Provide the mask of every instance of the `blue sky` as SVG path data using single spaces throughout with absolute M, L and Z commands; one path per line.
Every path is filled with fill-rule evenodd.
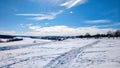
M 110 30 L 113 30 L 120 29 L 120 7 L 119 9 L 120 4 L 120 0 L 23 0 L 0 0 L 0 34 L 6 34 L 25 35 L 37 35 L 41 36 L 48 35 L 77 35 L 84 34 L 88 32 L 92 34 L 99 33 L 105 33 Z

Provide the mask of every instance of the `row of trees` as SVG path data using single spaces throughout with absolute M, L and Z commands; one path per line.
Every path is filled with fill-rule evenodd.
M 75 36 L 78 38 L 93 38 L 91 37 L 95 38 L 99 38 L 106 37 L 111 38 L 112 36 L 112 38 L 116 37 L 120 37 L 120 30 L 115 30 L 117 31 L 108 31 L 107 34 L 99 34 L 91 35 L 88 33 L 84 34 L 86 35 Z
M 55 40 L 61 41 L 69 38 L 105 38 L 103 37 L 108 38 L 115 38 L 116 36 L 116 38 L 120 37 L 120 30 L 116 30 L 118 31 L 109 31 L 105 34 L 99 34 L 91 35 L 88 33 L 84 34 L 86 35 L 73 36 L 51 36 L 41 37 L 41 39 Z
M 86 35 L 72 36 L 49 36 L 43 37 L 39 37 L 35 36 L 37 37 L 31 36 L 24 36 L 25 37 L 35 38 L 42 39 L 55 40 L 61 41 L 69 38 L 103 38 L 104 37 L 113 38 L 117 37 L 115 38 L 120 37 L 120 30 L 115 30 L 117 31 L 109 31 L 105 34 L 98 34 L 92 35 L 88 33 L 84 34 Z M 2 35 L 0 35 L 0 38 L 5 38 L 10 39 L 6 42 L 17 41 L 24 40 L 19 38 L 15 38 L 13 37 L 18 37 L 16 36 Z M 19 37 L 24 37 L 22 36 L 18 36 Z M 3 42 L 1 39 L 0 42 Z
M 20 41 L 24 39 L 20 38 L 8 38 L 10 39 L 2 40 L 0 38 L 0 43 L 5 42 L 9 42 Z

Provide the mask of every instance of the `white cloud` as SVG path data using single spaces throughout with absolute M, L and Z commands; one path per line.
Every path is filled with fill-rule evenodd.
M 77 5 L 85 3 L 87 0 L 44 0 L 46 1 L 42 0 L 31 0 L 29 1 L 34 2 L 47 3 L 44 5 L 51 3 L 51 5 L 55 4 L 61 6 L 69 8 L 71 8 Z M 18 16 L 24 16 L 29 18 L 27 19 L 39 21 L 42 20 L 51 20 L 55 19 L 57 15 L 58 15 L 64 11 L 66 11 L 64 9 L 62 10 L 60 10 L 56 12 L 53 12 L 45 14 L 32 14 L 34 13 L 26 14 L 15 14 Z M 74 12 L 71 11 L 70 13 L 72 14 Z
M 32 30 L 34 30 L 32 32 L 28 32 L 25 34 L 29 35 L 33 35 L 44 36 L 70 36 L 83 35 L 87 33 L 93 34 L 102 33 L 107 33 L 107 31 L 112 30 L 114 31 L 115 29 L 108 28 L 106 29 L 102 29 L 95 27 L 82 27 L 74 28 L 66 26 L 54 26 L 46 27 L 34 26 L 32 25 L 27 27 Z
M 60 6 L 68 8 L 71 8 L 77 5 L 85 3 L 87 0 L 30 0 L 28 1 L 40 3 L 41 5 L 41 3 L 44 4 L 50 4 L 52 6 Z
M 100 20 L 89 20 L 84 22 L 87 23 L 94 24 L 99 23 L 107 23 L 112 22 L 110 20 L 102 19 Z
M 39 31 L 41 27 L 36 25 L 34 27 L 32 24 L 28 24 L 27 27 L 32 30 L 37 31 Z
M 63 12 L 62 10 L 61 10 L 57 12 L 53 12 L 46 14 L 16 14 L 16 15 L 20 16 L 24 16 L 33 17 L 28 19 L 30 19 L 38 21 L 43 20 L 50 20 L 55 19 L 57 15 Z
M 40 3 L 44 4 L 57 5 L 63 2 L 65 2 L 65 0 L 28 0 L 31 2 L 36 2 L 42 4 Z
M 71 8 L 79 4 L 82 4 L 86 2 L 86 0 L 67 0 L 67 1 L 59 5 L 62 6 L 63 6 L 69 9 L 70 8 Z
M 7 35 L 12 35 L 17 33 L 14 31 L 12 31 L 0 30 L 0 34 Z

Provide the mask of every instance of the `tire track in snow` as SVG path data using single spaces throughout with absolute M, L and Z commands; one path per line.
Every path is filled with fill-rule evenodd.
M 0 48 L 0 51 L 12 50 L 17 49 L 24 48 L 37 45 L 43 45 L 48 44 L 53 42 L 45 42 L 43 43 L 39 43 L 33 44 L 21 45 L 10 46 L 5 46 L 5 48 L 7 47 L 7 49 L 3 50 L 2 49 L 4 49 L 4 47 L 0 47 L 1 48 L 2 48 L 1 50 Z M 0 66 L 0 68 L 10 68 L 10 66 L 23 62 L 30 60 L 30 56 L 29 58 L 23 59 L 21 59 L 12 63 L 6 65 Z M 9 57 L 11 58 L 15 58 L 16 56 L 12 57 Z M 18 56 L 21 55 L 20 53 Z M 23 53 L 23 55 L 24 55 L 24 54 Z M 25 53 L 25 55 L 26 55 L 26 54 Z M 9 58 L 8 58 L 8 59 L 9 59 Z
M 56 58 L 52 60 L 46 65 L 42 68 L 69 68 L 69 67 L 72 62 L 77 56 L 79 54 L 83 52 L 83 50 L 84 50 L 100 42 L 99 40 L 97 41 L 96 41 L 92 43 L 82 47 L 74 49 L 61 55 Z
M 19 49 L 28 47 L 38 45 L 44 45 L 52 42 L 43 42 L 45 43 L 41 43 L 31 44 L 21 45 L 9 46 L 0 47 L 0 51 L 4 51 L 9 50 Z
M 0 67 L 1 68 L 12 68 L 9 66 L 11 66 L 18 63 L 24 62 L 30 60 L 28 59 L 23 59 L 18 61 L 17 61 L 7 65 L 3 66 Z

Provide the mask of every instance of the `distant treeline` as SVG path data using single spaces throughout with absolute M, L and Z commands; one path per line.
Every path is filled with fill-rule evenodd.
M 14 38 L 16 36 L 6 35 L 0 35 L 0 38 L 9 39 Z
M 75 36 L 78 38 L 103 38 L 104 37 L 113 38 L 117 37 L 115 38 L 120 37 L 120 30 L 116 30 L 118 31 L 108 31 L 107 34 L 99 34 L 91 35 L 88 33 L 86 33 L 85 35 Z
M 0 43 L 5 42 L 9 42 L 20 41 L 24 39 L 21 38 L 11 38 L 7 39 L 6 41 L 4 41 L 0 39 Z
M 13 35 L 0 35 L 0 38 L 9 38 L 9 39 L 13 39 L 14 37 L 27 37 L 27 38 L 35 38 L 35 39 L 48 39 L 48 40 L 58 40 L 58 41 L 64 40 L 69 38 L 104 38 L 104 37 L 107 37 L 107 38 L 117 38 L 120 37 L 120 30 L 116 30 L 116 31 L 108 31 L 106 34 L 95 34 L 95 35 L 92 35 L 90 33 L 86 33 L 85 35 L 79 35 L 79 36 L 13 36 Z M 15 39 L 16 40 L 16 39 Z M 18 40 L 18 39 L 17 40 Z M 14 40 L 13 40 L 14 41 Z
M 116 30 L 118 31 L 109 31 L 105 34 L 98 34 L 92 35 L 89 33 L 84 34 L 86 35 L 73 36 L 51 36 L 39 37 L 42 39 L 55 40 L 61 41 L 69 38 L 116 38 L 120 37 L 120 30 Z

